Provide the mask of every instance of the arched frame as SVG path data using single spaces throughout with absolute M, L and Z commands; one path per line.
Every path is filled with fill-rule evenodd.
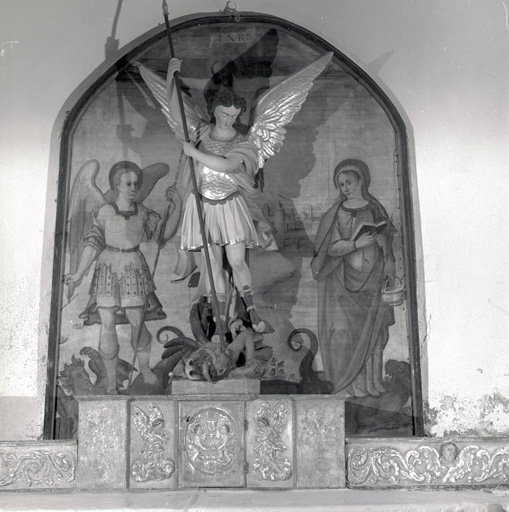
M 386 165 L 392 165 L 394 190 L 392 200 L 397 211 L 400 250 L 398 263 L 406 294 L 404 313 L 400 313 L 400 322 L 405 322 L 405 332 L 399 336 L 406 339 L 411 385 L 411 435 L 423 436 L 422 399 L 417 301 L 415 239 L 413 209 L 409 172 L 409 154 L 407 130 L 398 110 L 384 92 L 364 70 L 324 40 L 300 27 L 276 17 L 252 13 L 240 13 L 240 21 L 236 21 L 230 14 L 207 15 L 190 18 L 175 24 L 172 29 L 176 37 L 188 33 L 190 37 L 203 30 L 227 27 L 224 31 L 242 39 L 237 27 L 266 27 L 267 32 L 273 31 L 267 44 L 278 43 L 282 36 L 294 40 L 300 49 L 308 48 L 308 55 L 300 55 L 303 59 L 333 51 L 333 69 L 329 71 L 329 76 L 344 73 L 350 88 L 348 97 L 335 97 L 341 107 L 350 100 L 348 115 L 360 119 L 355 128 L 362 135 L 361 130 L 367 126 L 367 132 L 377 128 L 362 118 L 374 112 L 392 130 L 393 153 L 384 155 Z M 86 155 L 92 147 L 88 144 L 80 148 L 76 142 L 78 130 L 87 131 L 80 124 L 90 113 L 91 107 L 106 89 L 117 86 L 118 99 L 126 98 L 119 84 L 133 68 L 133 63 L 150 54 L 150 49 L 166 45 L 166 33 L 162 27 L 122 57 L 89 87 L 70 111 L 64 123 L 61 139 L 53 278 L 53 290 L 50 323 L 48 369 L 44 434 L 46 438 L 54 438 L 57 412 L 57 385 L 67 356 L 62 356 L 60 349 L 65 334 L 62 328 L 63 313 L 66 300 L 61 278 L 68 272 L 69 220 L 69 204 L 76 164 L 98 157 L 94 154 Z M 307 136 L 306 145 L 316 141 L 318 124 L 308 134 L 306 120 L 313 118 L 313 110 L 304 110 L 295 117 L 296 126 L 290 125 L 287 140 L 280 155 L 275 156 L 266 167 L 266 187 L 271 185 L 271 172 L 279 161 L 288 164 L 292 155 L 283 153 L 294 134 L 299 132 L 293 147 L 302 146 L 302 137 Z M 284 209 L 282 224 L 277 222 L 273 205 L 266 204 L 265 212 L 279 228 L 279 233 L 291 233 L 278 239 L 281 249 L 292 247 L 294 237 L 297 250 L 311 250 L 312 236 L 298 234 L 295 225 L 304 226 L 304 220 L 298 215 L 297 221 Z M 262 89 L 272 85 L 270 79 L 273 72 L 270 57 L 265 56 L 258 65 L 268 82 L 257 86 Z M 337 156 L 363 158 L 363 143 L 356 145 L 351 141 L 347 151 L 339 151 Z M 325 201 L 321 213 L 334 203 L 335 188 L 331 185 L 329 196 L 312 197 L 309 202 Z M 124 131 L 122 144 L 133 144 L 133 135 Z M 381 185 L 377 197 L 383 204 L 388 194 Z M 312 162 L 305 160 L 303 164 L 316 168 L 316 155 L 312 154 Z M 252 78 L 248 68 L 239 72 L 249 82 Z M 245 33 L 256 43 L 258 35 L 255 31 Z M 318 105 L 323 98 L 313 100 L 311 91 L 309 105 Z M 371 163 L 377 161 L 376 150 L 369 156 Z M 329 165 L 328 173 L 329 181 L 334 167 Z M 355 101 L 355 97 L 363 95 L 368 99 Z M 245 41 L 232 41 L 237 48 Z M 327 121 L 329 112 L 322 115 L 322 121 Z M 295 71 L 291 64 L 289 58 L 288 71 Z M 125 160 L 125 155 L 119 154 L 117 160 Z M 160 122 L 164 126 L 164 119 L 159 112 Z M 155 62 L 148 57 L 147 65 Z M 119 116 L 126 115 L 121 107 Z M 275 179 L 276 186 L 282 182 Z M 178 147 L 175 141 L 172 150 Z M 104 163 L 112 164 L 107 158 Z M 295 193 L 290 199 L 296 199 Z

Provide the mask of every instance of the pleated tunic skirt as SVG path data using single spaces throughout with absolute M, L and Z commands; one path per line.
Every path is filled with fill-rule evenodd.
M 223 246 L 243 243 L 248 247 L 254 247 L 259 245 L 256 231 L 246 200 L 237 192 L 222 200 L 215 201 L 204 198 L 202 204 L 207 245 L 215 244 Z M 191 193 L 186 202 L 182 221 L 181 246 L 182 250 L 198 250 L 203 247 L 203 243 L 195 195 Z

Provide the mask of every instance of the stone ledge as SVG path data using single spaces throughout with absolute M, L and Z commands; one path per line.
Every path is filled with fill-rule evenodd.
M 344 489 L 340 490 L 319 490 L 263 491 L 247 490 L 239 491 L 207 490 L 169 492 L 157 491 L 149 491 L 102 493 L 93 492 L 83 493 L 40 493 L 14 492 L 2 494 L 0 502 L 0 512 L 80 511 L 94 512 L 92 511 L 183 512 L 240 512 L 245 509 L 252 512 L 432 512 L 502 512 L 509 507 L 509 490 L 499 494 L 468 490 L 460 491 L 368 491 Z

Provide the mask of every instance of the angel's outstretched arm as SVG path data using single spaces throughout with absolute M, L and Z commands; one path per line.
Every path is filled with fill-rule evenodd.
M 180 127 L 182 127 L 182 122 L 180 109 L 176 87 L 175 78 L 175 74 L 177 71 L 180 72 L 181 66 L 182 61 L 176 58 L 172 58 L 169 63 L 168 67 L 167 76 L 167 95 L 168 107 L 171 117 L 177 122 Z
M 82 255 L 77 271 L 73 274 L 69 274 L 65 276 L 65 284 L 79 284 L 95 259 L 96 259 L 100 251 L 95 247 L 91 245 L 87 245 L 84 249 Z
M 215 171 L 223 173 L 231 173 L 237 171 L 242 162 L 241 156 L 235 155 L 230 155 L 225 157 L 221 156 L 204 153 L 194 147 L 194 145 L 190 143 L 184 143 L 184 151 L 186 155 L 202 163 L 202 164 Z

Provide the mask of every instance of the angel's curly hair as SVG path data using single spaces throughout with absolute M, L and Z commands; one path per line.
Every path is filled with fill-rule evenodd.
M 216 108 L 219 106 L 231 107 L 232 106 L 240 110 L 239 116 L 245 112 L 247 108 L 247 104 L 245 98 L 236 94 L 232 91 L 228 89 L 222 89 L 212 96 L 208 101 L 207 110 L 212 122 L 214 121 L 215 117 L 214 113 Z
M 137 186 L 139 191 L 143 183 L 143 173 L 140 167 L 136 164 L 132 162 L 128 161 L 120 161 L 113 165 L 109 173 L 109 182 L 111 190 L 115 192 L 117 191 L 117 187 L 120 183 L 120 177 L 124 174 L 130 172 L 134 172 L 137 177 Z

